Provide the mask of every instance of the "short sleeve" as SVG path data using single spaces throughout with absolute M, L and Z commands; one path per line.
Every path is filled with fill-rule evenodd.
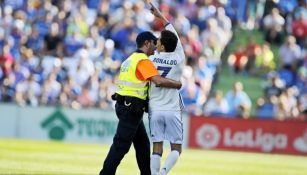
M 147 80 L 152 77 L 158 75 L 159 75 L 159 74 L 153 63 L 149 60 L 141 60 L 138 64 L 137 66 L 136 75 L 138 79 L 143 80 Z

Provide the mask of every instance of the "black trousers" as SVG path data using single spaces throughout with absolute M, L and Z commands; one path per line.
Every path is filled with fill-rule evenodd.
M 135 101 L 135 99 L 129 100 L 118 100 L 115 106 L 117 117 L 118 115 L 119 121 L 116 133 L 113 139 L 113 143 L 105 160 L 103 166 L 102 170 L 100 171 L 100 175 L 115 175 L 118 166 L 125 155 L 129 150 L 132 143 L 133 143 L 136 153 L 136 157 L 138 166 L 140 170 L 140 175 L 151 175 L 150 166 L 150 143 L 145 128 L 142 118 L 144 113 L 144 109 L 142 106 L 142 102 Z

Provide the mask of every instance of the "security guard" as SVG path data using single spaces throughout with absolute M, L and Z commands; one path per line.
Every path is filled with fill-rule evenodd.
M 141 175 L 151 175 L 150 168 L 150 144 L 143 121 L 143 114 L 148 104 L 146 99 L 147 99 L 149 83 L 152 82 L 159 86 L 178 89 L 182 86 L 180 82 L 164 78 L 159 75 L 157 70 L 148 57 L 153 54 L 156 47 L 157 38 L 152 33 L 147 31 L 139 34 L 136 39 L 138 50 L 131 55 L 122 63 L 120 71 L 119 78 L 117 83 L 118 89 L 112 98 L 117 101 L 115 106 L 116 114 L 119 120 L 116 132 L 113 139 L 113 143 L 105 160 L 100 175 L 115 175 L 117 168 L 124 156 L 129 150 L 132 143 L 133 143 L 136 153 L 136 158 Z

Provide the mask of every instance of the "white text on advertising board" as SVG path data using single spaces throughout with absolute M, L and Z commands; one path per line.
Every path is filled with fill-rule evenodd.
M 218 142 L 222 141 L 223 146 L 227 147 L 248 148 L 259 148 L 265 152 L 271 152 L 274 148 L 279 149 L 283 149 L 287 148 L 288 142 L 288 138 L 286 134 L 279 133 L 275 134 L 268 132 L 264 132 L 261 128 L 244 130 L 245 131 L 233 131 L 229 128 L 224 128 L 223 132 L 223 136 L 221 138 L 221 132 L 216 125 L 210 124 L 205 124 L 198 129 L 196 135 L 197 139 L 197 143 L 204 148 L 210 149 L 218 146 Z
M 265 152 L 269 152 L 273 150 L 274 148 L 281 149 L 285 149 L 287 146 L 288 139 L 286 135 L 280 133 L 274 134 L 267 132 L 263 132 L 263 130 L 259 128 L 255 130 L 249 129 L 245 131 L 237 131 L 231 132 L 233 131 L 229 128 L 225 128 L 227 129 L 224 129 L 224 145 L 228 147 L 233 146 L 238 147 L 259 148 L 263 151 Z
M 113 136 L 114 132 L 115 134 L 116 126 L 116 122 L 112 121 L 102 120 L 88 119 L 80 118 L 77 120 L 78 126 L 78 135 L 82 136 L 86 135 L 87 136 L 93 137 L 95 136 L 100 137 Z

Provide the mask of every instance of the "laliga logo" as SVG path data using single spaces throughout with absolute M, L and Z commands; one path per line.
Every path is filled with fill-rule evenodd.
M 196 141 L 201 147 L 209 149 L 214 148 L 218 146 L 220 139 L 222 142 L 222 146 L 227 147 L 248 148 L 259 149 L 265 152 L 271 152 L 274 148 L 279 149 L 283 149 L 287 148 L 288 139 L 287 135 L 280 133 L 273 134 L 269 132 L 265 132 L 260 128 L 254 129 L 250 129 L 238 131 L 234 131 L 229 128 L 225 128 L 221 131 L 218 130 L 217 126 L 210 124 L 205 124 L 197 130 L 196 135 Z M 307 140 L 306 142 L 306 146 L 305 150 L 307 151 Z M 306 132 L 306 139 L 307 137 L 307 130 Z M 221 134 L 223 135 L 221 140 Z
M 197 138 L 196 140 L 198 144 L 204 148 L 206 148 L 208 149 L 216 147 L 218 145 L 220 138 L 220 133 L 218 129 L 215 125 L 207 124 L 205 124 L 197 130 L 196 137 Z

